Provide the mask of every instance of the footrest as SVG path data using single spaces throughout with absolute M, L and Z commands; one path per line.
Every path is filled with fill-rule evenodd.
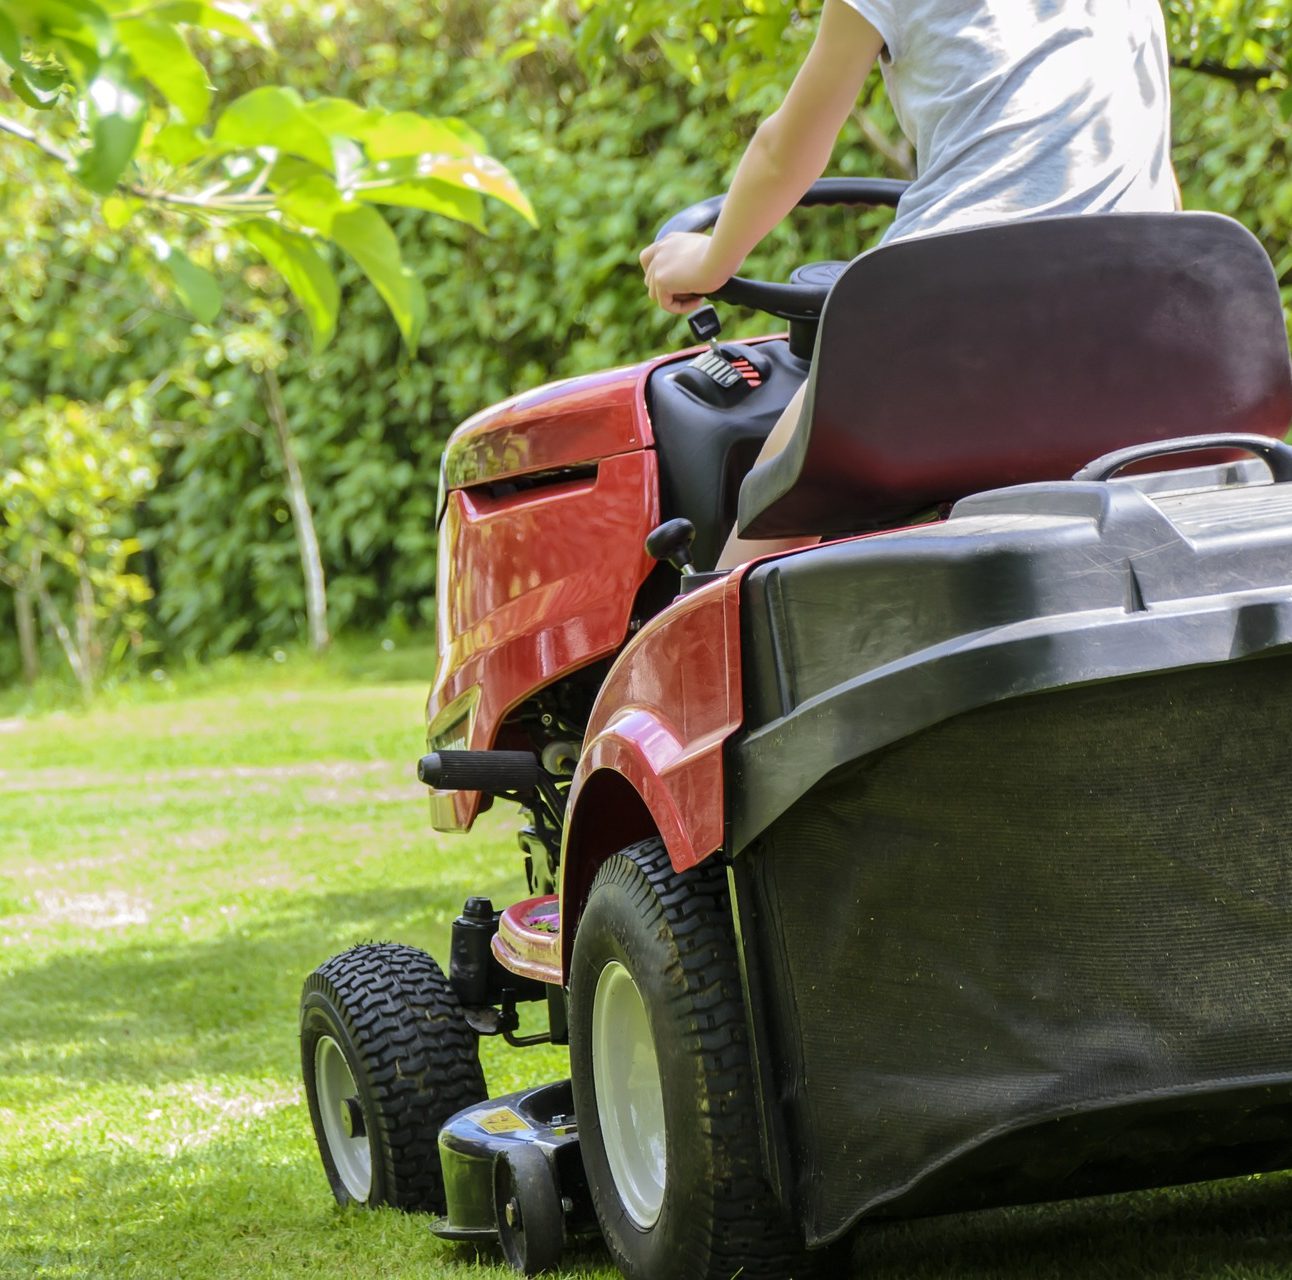
M 491 942 L 493 955 L 503 967 L 515 974 L 549 984 L 560 985 L 562 981 L 560 919 L 559 901 L 556 894 L 520 901 L 502 912 L 497 932 Z
M 475 790 L 489 795 L 524 794 L 533 792 L 542 774 L 538 758 L 533 752 L 492 750 L 480 751 L 450 751 L 431 752 L 418 761 L 417 772 L 418 780 L 438 791 Z

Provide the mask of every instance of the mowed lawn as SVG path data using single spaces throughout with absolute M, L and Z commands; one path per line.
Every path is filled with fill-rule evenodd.
M 511 813 L 491 814 L 470 838 L 434 835 L 411 767 L 421 749 L 426 677 L 409 678 L 411 664 L 376 664 L 364 674 L 299 664 L 244 673 L 238 682 L 167 691 L 87 712 L 0 721 L 0 1278 L 63 1277 L 441 1279 L 509 1275 L 489 1256 L 435 1242 L 419 1217 L 341 1210 L 333 1203 L 317 1159 L 299 1080 L 295 1012 L 302 978 L 324 958 L 360 940 L 396 938 L 446 956 L 449 923 L 470 892 L 506 901 L 522 892 Z M 1292 1276 L 1292 1179 L 1277 1176 L 1182 1190 L 871 1228 L 857 1245 L 853 1273 L 873 1279 Z M 488 1041 L 483 1053 L 490 1088 L 499 1093 L 565 1072 L 561 1050 L 512 1050 Z M 611 1277 L 603 1253 L 589 1249 L 574 1257 L 564 1275 Z

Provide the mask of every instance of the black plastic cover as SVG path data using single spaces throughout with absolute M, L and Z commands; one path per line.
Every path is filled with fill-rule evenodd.
M 968 712 L 858 762 L 810 792 L 736 861 L 756 906 L 745 914 L 744 946 L 766 980 L 753 1017 L 771 1023 L 761 1075 L 782 1113 L 790 1144 L 789 1194 L 813 1244 L 833 1238 L 863 1215 L 908 1215 L 1153 1186 L 1292 1166 L 1292 845 L 1284 783 L 1292 708 L 1292 658 L 1284 656 L 1067 689 Z
M 834 768 L 963 711 L 1002 699 L 1091 680 L 1108 679 L 1253 655 L 1292 641 L 1292 485 L 1263 484 L 1150 496 L 1134 482 L 1025 485 L 965 498 L 945 521 L 800 551 L 759 566 L 744 578 L 743 643 L 746 731 L 730 748 L 730 844 L 737 852 Z
M 498 1239 L 494 1199 L 494 1161 L 518 1145 L 533 1146 L 547 1158 L 558 1194 L 570 1202 L 565 1226 L 569 1238 L 591 1237 L 598 1232 L 580 1156 L 569 1080 L 525 1090 L 478 1103 L 454 1115 L 443 1125 L 438 1138 L 439 1156 L 445 1182 L 446 1216 L 433 1221 L 431 1231 L 442 1239 L 483 1242 Z
M 694 523 L 697 533 L 692 552 L 695 565 L 701 571 L 712 568 L 735 521 L 739 489 L 766 438 L 792 396 L 807 375 L 808 363 L 791 354 L 787 343 L 778 340 L 753 344 L 723 343 L 722 350 L 750 361 L 760 373 L 761 385 L 752 389 L 742 383 L 730 397 L 715 390 L 711 399 L 704 399 L 677 377 L 687 362 L 664 365 L 652 374 L 648 385 L 647 402 L 656 444 L 661 480 L 661 510 L 663 518 L 684 517 Z
M 837 1236 L 861 1216 L 928 1213 L 1292 1166 L 1292 828 L 1284 788 L 1292 710 L 1292 484 L 1197 488 L 1194 472 L 1175 479 L 1035 485 L 977 495 L 960 503 L 945 522 L 797 552 L 756 568 L 745 578 L 742 640 L 747 731 L 728 748 L 731 869 L 749 989 L 772 1175 L 816 1245 Z M 1251 478 L 1249 463 L 1217 474 Z

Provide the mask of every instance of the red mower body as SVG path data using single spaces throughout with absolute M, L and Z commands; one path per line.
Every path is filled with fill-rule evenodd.
M 654 564 L 642 549 L 645 536 L 658 520 L 658 475 L 641 385 L 657 361 L 543 387 L 474 416 L 453 434 L 442 459 L 438 616 L 439 666 L 427 707 L 429 749 L 488 749 L 506 744 L 505 718 L 529 696 L 590 663 L 617 653 L 626 639 L 635 595 Z M 482 802 L 479 792 L 455 792 L 432 798 L 433 825 L 444 831 L 469 830 Z

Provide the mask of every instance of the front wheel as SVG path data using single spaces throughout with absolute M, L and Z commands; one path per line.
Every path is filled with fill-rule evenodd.
M 812 1275 L 820 1258 L 806 1254 L 800 1234 L 787 1219 L 764 1177 L 744 1008 L 724 870 L 711 864 L 675 874 L 658 839 L 637 844 L 610 859 L 598 872 L 575 936 L 571 974 L 570 1036 L 572 1081 L 583 1156 L 593 1199 L 608 1247 L 629 1280 L 730 1280 L 784 1280 Z
M 387 943 L 356 946 L 326 962 L 307 978 L 301 998 L 301 1057 L 306 1096 L 325 1172 L 337 1202 L 444 1213 L 445 1195 L 438 1149 L 438 1130 L 453 1114 L 487 1097 L 476 1040 L 442 971 L 429 955 L 411 947 Z

